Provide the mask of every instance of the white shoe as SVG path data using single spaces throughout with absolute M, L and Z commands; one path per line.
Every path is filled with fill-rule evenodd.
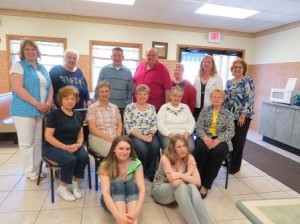
M 68 201 L 75 201 L 76 199 L 74 195 L 69 191 L 68 190 L 66 186 L 62 186 L 60 185 L 57 189 L 57 195 L 61 197 L 63 200 Z
M 83 197 L 82 193 L 79 188 L 78 183 L 78 182 L 73 180 L 72 183 L 71 188 L 72 192 L 75 197 L 75 198 L 79 199 Z

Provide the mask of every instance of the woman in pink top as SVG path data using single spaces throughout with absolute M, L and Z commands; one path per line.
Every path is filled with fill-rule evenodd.
M 109 102 L 109 98 L 111 93 L 111 87 L 109 83 L 105 80 L 98 83 L 96 90 L 99 96 L 99 98 L 95 103 L 88 107 L 86 119 L 88 123 L 90 133 L 89 136 L 89 143 L 92 151 L 93 151 L 100 156 L 107 156 L 111 146 L 113 140 L 122 133 L 122 125 L 121 116 L 117 105 L 113 104 Z

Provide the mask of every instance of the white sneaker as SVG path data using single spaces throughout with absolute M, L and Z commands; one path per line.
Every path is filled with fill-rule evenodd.
M 78 183 L 78 182 L 73 180 L 72 183 L 72 189 L 71 187 L 72 192 L 75 197 L 75 198 L 79 199 L 83 197 L 82 193 L 79 188 Z
M 66 186 L 62 186 L 60 185 L 57 189 L 57 195 L 61 197 L 63 200 L 68 201 L 75 201 L 76 199 L 74 195 L 70 192 L 68 190 Z

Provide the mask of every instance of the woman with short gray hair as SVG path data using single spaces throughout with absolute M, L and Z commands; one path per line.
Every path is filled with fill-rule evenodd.
M 158 129 L 161 146 L 164 150 L 169 143 L 170 139 L 176 134 L 180 134 L 184 136 L 188 140 L 190 153 L 194 150 L 194 140 L 192 134 L 194 130 L 195 126 L 195 121 L 191 112 L 189 108 L 186 104 L 181 103 L 181 100 L 184 93 L 183 89 L 179 86 L 174 86 L 170 91 L 170 102 L 163 105 L 159 111 L 157 115 L 158 119 Z
M 79 59 L 79 55 L 77 51 L 73 49 L 66 49 L 64 53 L 64 65 L 57 65 L 52 68 L 49 72 L 53 87 L 54 91 L 54 97 L 53 95 L 54 102 L 56 107 L 59 107 L 59 103 L 57 101 L 57 94 L 60 89 L 65 86 L 71 85 L 77 88 L 79 92 L 79 102 L 75 105 L 74 109 L 81 109 L 86 107 L 90 105 L 91 103 L 89 95 L 88 86 L 87 82 L 81 69 L 76 66 Z
M 109 98 L 111 93 L 111 86 L 106 80 L 99 82 L 96 88 L 99 98 L 96 102 L 89 106 L 87 114 L 86 119 L 88 123 L 90 133 L 89 136 L 89 143 L 92 151 L 94 151 L 97 155 L 105 157 L 108 153 L 110 149 L 112 143 L 114 139 L 122 133 L 122 125 L 121 116 L 117 105 L 113 104 L 109 102 Z

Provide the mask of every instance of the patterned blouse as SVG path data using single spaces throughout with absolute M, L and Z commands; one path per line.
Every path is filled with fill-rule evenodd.
M 226 142 L 230 151 L 234 150 L 233 149 L 231 139 L 234 135 L 235 134 L 234 129 L 234 122 L 233 115 L 230 111 L 223 107 L 220 109 L 217 120 L 217 130 L 216 130 L 218 138 L 221 142 Z M 210 128 L 212 124 L 213 120 L 213 110 L 212 106 L 206 106 L 208 107 L 204 107 L 199 116 L 198 120 L 196 124 L 196 130 L 200 138 L 202 138 L 206 136 L 212 137 L 212 133 L 210 132 Z
M 224 103 L 224 106 L 231 111 L 234 115 L 234 120 L 238 120 L 241 113 L 245 113 L 246 114 L 246 118 L 251 118 L 251 117 L 254 113 L 254 105 L 255 89 L 253 81 L 253 79 L 249 77 L 244 77 L 243 79 L 238 82 L 234 84 L 232 80 L 228 80 L 226 86 L 225 92 L 227 96 L 227 97 Z
M 157 118 L 155 108 L 153 105 L 148 104 L 147 110 L 145 111 L 139 111 L 136 106 L 135 103 L 130 103 L 132 104 L 127 105 L 125 110 L 124 113 L 124 126 L 128 134 L 132 132 L 134 130 L 144 135 L 151 133 L 149 132 L 154 133 L 157 131 Z

